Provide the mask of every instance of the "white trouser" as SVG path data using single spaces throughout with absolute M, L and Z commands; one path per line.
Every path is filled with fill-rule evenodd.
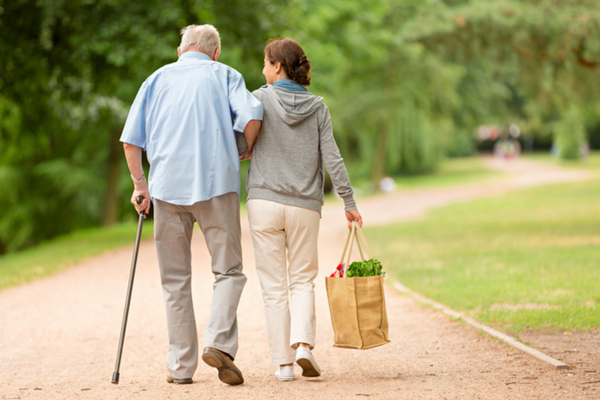
M 296 359 L 294 349 L 303 342 L 314 348 L 316 326 L 314 292 L 314 280 L 318 273 L 318 250 L 317 246 L 320 215 L 316 211 L 265 200 L 251 199 L 247 204 L 251 232 L 253 240 L 257 271 L 261 284 L 266 316 L 270 352 L 273 365 L 281 365 L 293 363 Z

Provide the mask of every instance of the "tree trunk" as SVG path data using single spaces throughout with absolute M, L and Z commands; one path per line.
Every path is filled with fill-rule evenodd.
M 109 154 L 108 159 L 108 169 L 107 173 L 105 194 L 104 209 L 103 225 L 107 226 L 115 224 L 118 220 L 119 207 L 118 188 L 118 184 L 121 161 L 123 157 L 122 146 L 119 140 L 122 129 L 120 126 L 113 130 L 111 137 Z

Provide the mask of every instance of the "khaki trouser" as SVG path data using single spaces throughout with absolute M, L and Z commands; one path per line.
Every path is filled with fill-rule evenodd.
M 191 241 L 194 221 L 198 223 L 205 237 L 206 244 L 212 257 L 212 271 L 215 277 L 212 305 L 206 332 L 204 346 L 216 348 L 235 357 L 238 347 L 237 309 L 242 290 L 247 279 L 242 270 L 241 232 L 239 210 L 239 196 L 235 193 L 229 193 L 189 206 L 180 206 L 154 199 L 154 211 L 155 239 L 167 316 L 169 343 L 167 358 L 167 368 L 173 377 L 179 379 L 192 377 L 198 365 L 198 339 L 191 292 Z
M 314 281 L 318 272 L 318 251 L 317 246 L 320 215 L 316 211 L 265 200 L 251 199 L 247 204 L 250 226 L 254 247 L 257 271 L 261 284 L 266 316 L 270 352 L 273 365 L 291 364 L 295 361 L 295 350 L 299 343 L 306 343 L 313 349 L 315 342 L 316 320 L 315 316 Z

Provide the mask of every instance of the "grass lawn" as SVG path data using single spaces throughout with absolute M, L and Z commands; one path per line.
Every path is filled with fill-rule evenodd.
M 396 190 L 406 190 L 424 188 L 457 186 L 461 185 L 492 182 L 491 181 L 502 179 L 502 173 L 491 169 L 485 165 L 479 157 L 466 157 L 462 158 L 452 158 L 441 161 L 437 169 L 434 173 L 426 174 L 393 176 L 396 183 Z M 356 198 L 373 195 L 375 188 L 372 182 L 368 181 L 353 180 L 352 174 L 350 177 L 355 193 Z M 342 201 L 335 194 L 330 193 L 325 195 L 325 204 Z
M 586 169 L 592 172 L 596 176 L 600 177 L 600 151 L 593 151 L 586 159 L 580 160 L 558 160 L 553 157 L 547 152 L 528 153 L 522 156 L 523 158 L 541 162 L 551 163 L 552 164 L 567 168 L 571 168 Z
M 0 257 L 0 289 L 20 284 L 58 272 L 69 266 L 112 249 L 124 246 L 130 246 L 133 252 L 137 227 L 137 222 L 122 224 L 107 228 L 96 228 L 75 232 L 44 243 L 32 248 Z M 148 221 L 144 224 L 143 233 L 143 239 L 153 235 L 153 226 L 152 221 Z
M 406 189 L 426 187 L 443 187 L 474 183 L 482 183 L 497 179 L 502 175 L 500 172 L 494 171 L 486 167 L 478 157 L 459 158 L 447 159 L 441 162 L 437 170 L 434 174 L 404 176 L 396 177 L 395 180 L 400 189 Z
M 453 205 L 431 211 L 424 220 L 401 223 L 385 227 L 365 229 L 373 252 L 382 261 L 388 273 L 412 289 L 455 309 L 463 311 L 483 322 L 509 331 L 518 332 L 526 329 L 581 330 L 600 326 L 600 177 L 588 182 L 547 186 L 515 192 L 502 196 Z M 600 160 L 595 154 L 591 162 L 596 163 Z

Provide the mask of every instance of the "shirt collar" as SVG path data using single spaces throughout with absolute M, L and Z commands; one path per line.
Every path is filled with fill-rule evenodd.
M 191 59 L 202 60 L 211 61 L 210 57 L 204 53 L 199 52 L 195 51 L 189 51 L 184 53 L 179 57 L 178 61 L 183 60 Z

